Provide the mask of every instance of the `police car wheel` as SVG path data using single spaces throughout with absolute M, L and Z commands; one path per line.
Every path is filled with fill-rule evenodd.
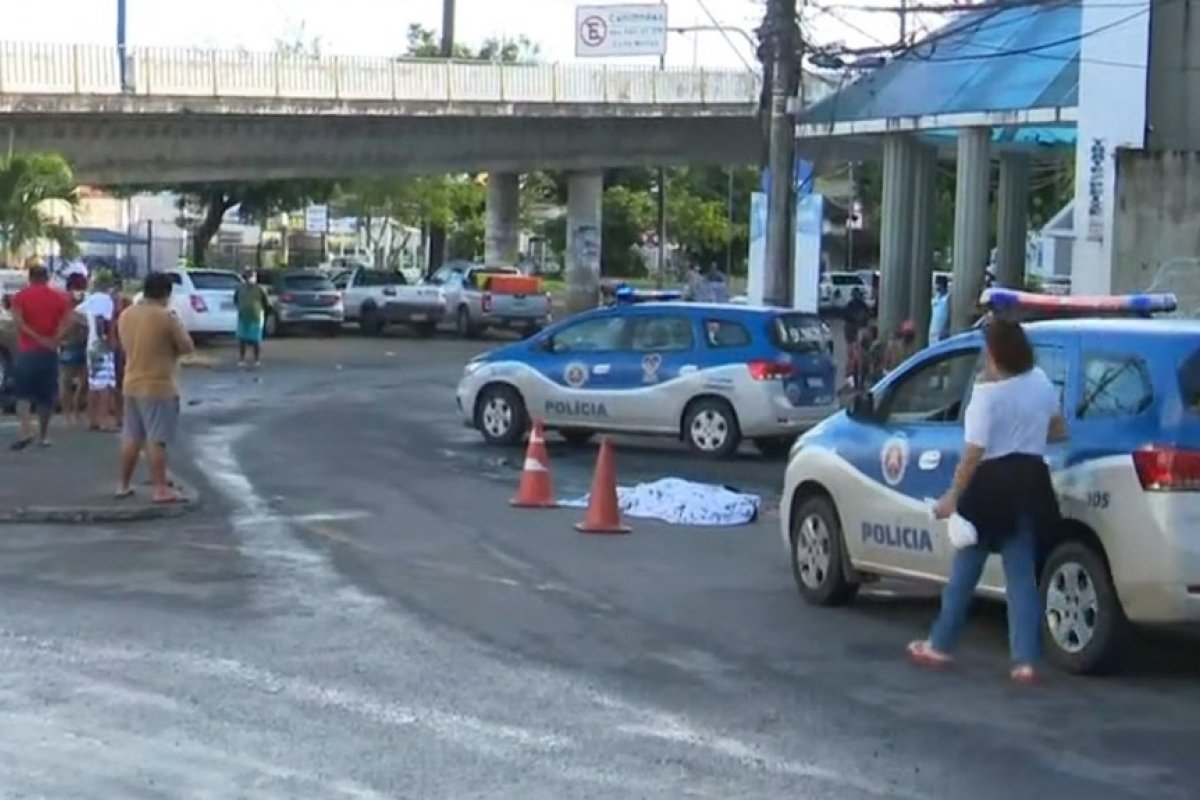
M 1067 541 L 1053 550 L 1043 568 L 1039 589 L 1044 612 L 1043 639 L 1049 659 L 1066 671 L 1079 674 L 1096 674 L 1108 671 L 1118 665 L 1128 624 L 1103 557 L 1082 541 Z
M 684 440 L 692 450 L 703 455 L 718 458 L 728 457 L 735 453 L 740 445 L 741 435 L 735 412 L 727 401 L 717 398 L 702 398 L 690 404 L 685 415 L 683 430 Z
M 513 446 L 520 443 L 527 427 L 527 418 L 525 405 L 521 396 L 513 387 L 501 384 L 492 384 L 482 390 L 476 403 L 475 425 L 487 443 L 493 445 Z
M 847 580 L 842 569 L 843 537 L 839 518 L 831 501 L 822 496 L 810 496 L 799 504 L 791 520 L 791 542 L 793 574 L 800 594 L 810 604 L 824 606 L 838 606 L 849 602 L 857 592 L 859 586 Z

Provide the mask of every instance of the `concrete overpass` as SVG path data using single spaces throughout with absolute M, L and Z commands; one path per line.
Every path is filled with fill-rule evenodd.
M 668 69 L 579 64 L 535 65 L 156 48 L 136 49 L 127 53 L 125 88 L 116 49 L 107 46 L 0 43 L 0 136 L 16 148 L 62 151 L 88 183 L 325 177 L 456 171 L 518 172 L 533 169 L 596 170 L 604 167 L 752 163 L 758 159 L 758 77 L 745 71 Z

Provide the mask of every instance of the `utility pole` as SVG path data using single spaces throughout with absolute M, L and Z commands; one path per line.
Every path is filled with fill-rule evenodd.
M 658 242 L 656 279 L 655 284 L 658 289 L 663 288 L 667 263 L 667 203 L 666 199 L 667 187 L 667 173 L 665 167 L 659 166 L 657 176 L 657 234 Z M 659 72 L 666 72 L 665 52 L 659 56 Z
M 799 31 L 796 18 L 796 0 L 768 0 L 764 29 L 768 46 L 766 50 L 770 57 L 770 101 L 768 110 L 768 166 L 770 178 L 766 232 L 766 249 L 764 285 L 767 305 L 790 307 L 792 295 L 791 251 L 794 237 L 793 222 L 795 160 L 795 129 L 787 108 L 789 99 L 795 95 L 801 57 Z
M 899 40 L 902 47 L 907 47 L 907 14 L 908 0 L 900 0 L 899 5 Z
M 116 32 L 119 75 L 120 84 L 122 91 L 130 91 L 129 78 L 127 71 L 128 67 L 127 50 L 127 7 L 126 0 L 117 0 L 117 27 Z
M 426 254 L 426 270 L 430 275 L 441 266 L 446 259 L 446 249 L 447 231 L 444 226 L 431 224 L 428 227 L 428 248 Z M 445 59 L 453 58 L 454 53 L 455 31 L 456 0 L 443 0 L 443 6 L 440 53 L 441 57 Z

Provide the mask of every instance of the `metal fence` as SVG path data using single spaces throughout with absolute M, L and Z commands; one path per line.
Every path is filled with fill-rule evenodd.
M 393 101 L 656 105 L 757 105 L 759 98 L 759 76 L 744 70 L 668 69 L 582 64 L 508 64 L 430 59 L 409 59 L 149 47 L 128 50 L 125 89 L 116 48 L 96 45 L 0 43 L 0 94 L 109 95 L 130 92 L 138 95 L 222 98 L 269 98 L 362 101 Z

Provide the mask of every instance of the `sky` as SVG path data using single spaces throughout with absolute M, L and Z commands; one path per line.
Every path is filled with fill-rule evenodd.
M 440 28 L 442 0 L 164 0 L 127 0 L 129 42 L 135 46 L 167 46 L 272 50 L 277 39 L 319 38 L 324 52 L 348 55 L 394 55 L 402 51 L 406 29 L 411 23 Z M 458 0 L 456 34 L 461 43 L 476 44 L 489 36 L 514 37 L 523 34 L 538 44 L 545 61 L 574 61 L 574 0 Z M 117 0 L 42 0 L 21 3 L 21 13 L 6 15 L 0 39 L 8 41 L 108 44 L 115 42 Z M 819 42 L 843 42 L 852 47 L 896 42 L 898 34 L 898 15 L 858 11 L 865 5 L 895 7 L 900 0 L 822 0 L 807 12 Z M 677 66 L 738 67 L 755 59 L 743 37 L 730 32 L 728 41 L 718 32 L 674 34 L 669 38 L 667 62 Z M 666 0 L 670 28 L 719 24 L 752 32 L 763 15 L 762 0 Z

